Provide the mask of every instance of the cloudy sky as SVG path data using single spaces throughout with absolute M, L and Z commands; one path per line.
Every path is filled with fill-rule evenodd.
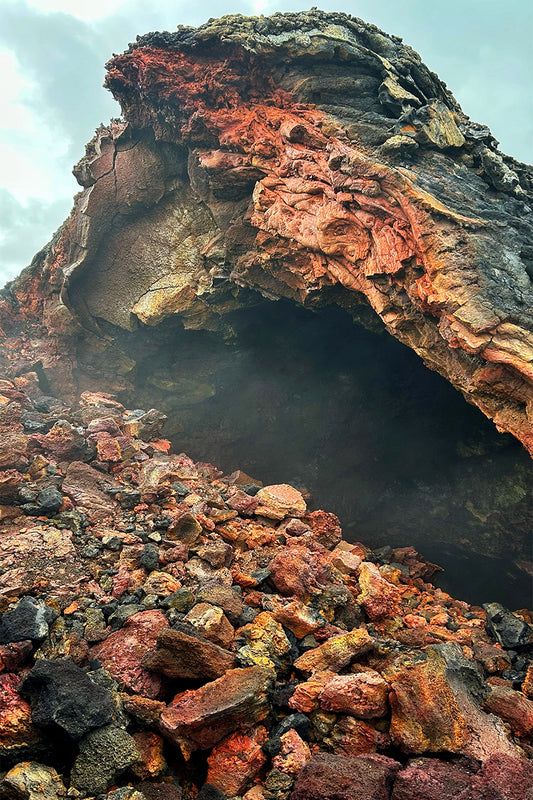
M 77 185 L 70 172 L 98 124 L 120 114 L 119 107 L 102 87 L 105 62 L 113 52 L 121 53 L 137 34 L 153 30 L 174 30 L 178 24 L 197 25 L 211 17 L 231 13 L 253 14 L 305 10 L 311 3 L 294 0 L 39 0 L 0 0 L 0 285 L 18 273 L 44 245 L 69 212 Z M 386 31 L 401 36 L 421 54 L 426 64 L 444 79 L 468 114 L 475 120 L 489 125 L 504 151 L 523 161 L 533 163 L 533 94 L 529 85 L 533 71 L 533 5 L 530 0 L 401 0 L 324 0 L 318 5 L 325 10 L 341 10 L 374 23 Z

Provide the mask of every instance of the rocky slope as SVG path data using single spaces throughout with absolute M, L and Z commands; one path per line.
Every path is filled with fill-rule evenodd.
M 130 331 L 145 331 L 177 318 L 190 327 L 228 331 L 226 316 L 231 310 L 255 305 L 259 293 L 269 298 L 286 297 L 309 308 L 336 303 L 365 324 L 384 327 L 445 377 L 494 422 L 533 451 L 531 380 L 533 376 L 531 169 L 500 153 L 488 129 L 465 118 L 449 91 L 408 46 L 357 19 L 315 11 L 257 19 L 234 16 L 208 22 L 198 29 L 182 28 L 172 34 L 148 34 L 108 63 L 107 85 L 122 105 L 124 120 L 100 129 L 74 173 L 83 187 L 65 227 L 5 295 L 5 327 L 13 315 L 42 323 L 49 338 L 38 354 L 33 346 L 28 360 L 39 362 L 55 394 L 73 396 L 98 375 L 103 388 L 125 388 L 135 370 L 135 353 L 125 345 Z
M 397 39 L 350 17 L 314 11 L 257 19 L 230 17 L 172 34 L 149 34 L 110 62 L 107 83 L 122 104 L 125 118 L 99 130 L 75 172 L 83 189 L 65 226 L 1 297 L 0 476 L 0 799 L 55 800 L 65 797 L 119 800 L 354 800 L 531 800 L 533 796 L 533 615 L 491 603 L 481 608 L 454 599 L 429 582 L 437 568 L 408 547 L 371 549 L 370 543 L 347 543 L 335 514 L 309 509 L 302 492 L 288 484 L 265 485 L 239 471 L 226 475 L 208 463 L 196 463 L 163 438 L 164 413 L 136 408 L 140 383 L 143 396 L 206 394 L 206 384 L 159 372 L 158 350 L 171 346 L 182 326 L 230 338 L 237 309 L 258 316 L 265 300 L 281 298 L 312 309 L 336 305 L 367 327 L 389 330 L 531 451 L 531 170 L 500 154 L 488 130 L 467 120 L 444 85 Z M 527 480 L 505 482 L 523 529 L 528 510 Z M 503 533 L 514 535 L 504 504 L 498 509 Z
M 86 392 L 73 408 L 43 393 L 26 377 L 0 383 L 1 500 L 0 575 L 0 797 L 6 800 L 57 800 L 64 797 L 122 800 L 352 800 L 357 797 L 374 800 L 528 800 L 533 796 L 533 616 L 526 610 L 513 613 L 496 604 L 474 607 L 456 600 L 427 582 L 436 569 L 409 547 L 373 552 L 362 543 L 347 544 L 335 514 L 308 510 L 302 494 L 287 484 L 264 486 L 239 471 L 226 477 L 214 467 L 174 453 L 160 432 L 165 418 L 158 411 L 127 410 L 108 395 Z

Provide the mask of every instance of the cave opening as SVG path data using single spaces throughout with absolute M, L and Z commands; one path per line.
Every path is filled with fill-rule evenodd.
M 530 602 L 531 562 L 528 541 L 533 515 L 531 467 L 527 454 L 510 435 L 500 435 L 489 421 L 440 376 L 425 367 L 418 356 L 386 333 L 372 332 L 354 323 L 350 315 L 334 306 L 313 312 L 281 300 L 264 302 L 228 315 L 234 335 L 229 338 L 204 330 L 185 330 L 181 323 L 169 321 L 148 332 L 144 327 L 130 337 L 128 346 L 137 363 L 134 389 L 121 398 L 130 405 L 161 408 L 168 416 L 165 432 L 177 452 L 184 451 L 196 460 L 209 461 L 229 473 L 238 468 L 266 484 L 287 482 L 308 492 L 310 508 L 323 508 L 338 514 L 347 541 L 360 541 L 373 548 L 412 546 L 446 569 L 437 582 L 443 589 L 472 603 L 500 601 L 516 609 Z

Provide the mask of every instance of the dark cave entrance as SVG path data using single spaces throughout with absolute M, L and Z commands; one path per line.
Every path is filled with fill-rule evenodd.
M 268 484 L 286 482 L 310 491 L 310 506 L 333 511 L 340 517 L 345 537 L 374 547 L 411 545 L 447 570 L 439 580 L 442 588 L 473 603 L 497 600 L 517 608 L 531 603 L 530 559 L 527 538 L 533 524 L 531 460 L 512 436 L 498 434 L 492 424 L 441 377 L 427 369 L 413 352 L 386 334 L 372 333 L 354 324 L 348 314 L 333 306 L 314 313 L 286 301 L 268 302 L 234 313 L 230 320 L 236 336 L 230 341 L 208 331 L 189 331 L 169 322 L 147 337 L 145 328 L 131 339 L 137 361 L 136 390 L 125 401 L 147 408 L 156 405 L 170 417 L 165 431 L 177 452 L 184 451 L 197 460 L 211 461 L 227 473 L 239 468 Z

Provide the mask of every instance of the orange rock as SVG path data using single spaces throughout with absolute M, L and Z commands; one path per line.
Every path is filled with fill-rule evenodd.
M 335 673 L 330 671 L 317 671 L 306 681 L 298 685 L 288 702 L 289 707 L 303 713 L 309 713 L 319 708 L 319 699 L 326 685 L 335 677 Z
M 354 756 L 366 753 L 373 753 L 379 750 L 386 750 L 391 744 L 389 735 L 373 727 L 371 723 L 349 716 L 342 715 L 337 720 L 327 738 L 326 743 L 331 747 L 332 751 L 341 755 Z
M 185 616 L 185 620 L 194 626 L 203 637 L 223 648 L 228 649 L 233 641 L 234 637 L 234 629 L 221 608 L 202 602 L 195 605 Z
M 273 609 L 274 618 L 293 633 L 299 640 L 309 634 L 314 632 L 325 624 L 325 620 L 322 615 L 308 605 L 297 600 L 287 600 L 272 595 L 269 601 Z
M 17 689 L 20 683 L 20 676 L 11 673 L 7 673 L 0 676 L 0 755 L 5 757 L 22 749 L 37 744 L 39 737 L 38 729 L 33 725 L 31 717 L 31 705 L 18 694 Z
M 177 695 L 169 706 L 161 713 L 160 728 L 164 735 L 180 748 L 187 759 L 194 750 L 211 748 L 226 736 L 242 727 L 263 720 L 270 711 L 268 697 L 276 674 L 270 669 L 262 667 L 229 670 L 225 675 L 198 689 L 186 691 Z
M 392 617 L 399 612 L 400 593 L 396 587 L 384 578 L 383 578 L 377 565 L 370 562 L 362 562 L 359 572 L 359 583 L 361 591 L 358 601 L 363 607 L 371 620 L 378 620 L 385 617 Z
M 281 520 L 287 517 L 302 517 L 306 512 L 306 504 L 304 499 L 300 492 L 287 484 L 281 484 L 267 486 L 260 489 L 256 496 L 259 504 L 254 513 L 259 516 L 263 516 L 277 520 Z
M 327 670 L 337 672 L 346 666 L 357 656 L 369 651 L 373 645 L 373 640 L 365 629 L 357 629 L 348 633 L 333 637 L 320 646 L 305 653 L 293 662 L 296 668 L 304 672 L 313 672 Z
M 508 687 L 493 685 L 491 691 L 483 705 L 484 709 L 498 716 L 509 724 L 514 734 L 520 737 L 529 737 L 533 731 L 533 701 L 524 696 L 525 695 Z
M 358 718 L 367 719 L 384 716 L 388 709 L 388 686 L 379 673 L 369 670 L 350 675 L 337 675 L 326 684 L 320 696 L 320 706 L 325 710 L 349 714 Z
M 166 763 L 163 752 L 163 739 L 155 733 L 148 731 L 141 731 L 133 734 L 133 738 L 140 757 L 138 761 L 132 767 L 132 771 L 140 778 L 153 778 L 158 776 L 166 767 Z
M 208 768 L 206 782 L 215 786 L 229 797 L 243 794 L 267 762 L 267 758 L 262 748 L 268 737 L 266 729 L 262 726 L 257 726 L 249 731 L 234 733 L 222 740 L 212 751 L 207 760 Z

